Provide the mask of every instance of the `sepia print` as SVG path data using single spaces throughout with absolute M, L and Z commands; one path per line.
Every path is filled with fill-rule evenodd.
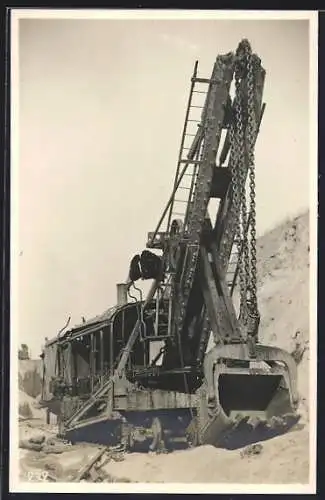
M 316 381 L 316 194 L 317 162 L 314 128 L 316 113 L 315 18 L 309 13 L 254 13 L 146 11 L 63 12 L 30 10 L 12 13 L 12 214 L 11 491 L 103 492 L 116 491 L 264 492 L 312 492 L 315 485 Z

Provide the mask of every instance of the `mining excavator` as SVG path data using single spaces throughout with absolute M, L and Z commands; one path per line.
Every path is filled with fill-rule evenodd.
M 121 443 L 130 449 L 140 446 L 149 449 L 206 444 L 228 448 L 243 446 L 287 431 L 299 420 L 296 364 L 290 354 L 276 346 L 262 345 L 259 340 L 260 315 L 258 305 L 256 243 L 255 169 L 254 150 L 265 108 L 263 101 L 265 70 L 247 40 L 242 40 L 236 51 L 217 56 L 210 78 L 199 78 L 197 61 L 194 67 L 175 177 L 171 195 L 155 230 L 149 233 L 145 249 L 131 259 L 127 281 L 117 285 L 118 304 L 101 315 L 64 332 L 47 343 L 42 354 L 44 369 L 42 403 L 59 418 L 61 432 L 72 441 L 89 440 L 110 445 Z M 150 290 L 143 300 L 138 280 L 151 282 Z

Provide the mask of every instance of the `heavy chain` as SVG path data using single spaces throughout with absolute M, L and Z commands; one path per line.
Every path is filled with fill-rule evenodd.
M 241 313 L 243 320 L 245 323 L 247 307 L 247 279 L 249 275 L 249 259 L 246 230 L 246 223 L 247 213 L 245 188 L 246 180 L 244 169 L 244 160 L 245 148 L 242 111 L 242 100 L 240 78 L 238 68 L 235 73 L 236 97 L 235 108 L 237 148 L 237 155 L 238 155 L 236 168 L 237 172 L 237 186 L 239 199 L 238 214 L 238 241 L 241 245 L 238 258 L 239 258 L 239 270 Z
M 250 45 L 244 41 L 238 48 L 237 55 L 241 52 L 235 72 L 236 95 L 234 103 L 235 121 L 230 130 L 231 148 L 230 162 L 233 190 L 233 205 L 235 224 L 235 239 L 241 244 L 238 259 L 240 290 L 240 314 L 243 324 L 247 323 L 248 316 L 258 317 L 257 302 L 257 272 L 256 249 L 256 215 L 255 192 L 255 170 L 254 147 L 256 132 L 256 122 L 254 104 L 254 87 L 253 58 Z M 245 136 L 243 125 L 243 108 L 241 79 L 244 70 L 246 74 L 247 88 L 247 123 Z M 250 200 L 248 216 L 246 200 L 246 183 L 245 160 L 247 154 L 249 178 L 249 192 Z M 248 241 L 248 218 L 249 216 L 250 235 L 250 241 Z
M 247 70 L 247 82 L 248 104 L 247 142 L 248 150 L 249 183 L 250 185 L 250 252 L 251 262 L 250 291 L 250 301 L 253 314 L 257 314 L 257 270 L 256 247 L 256 204 L 255 200 L 256 196 L 255 189 L 255 168 L 254 145 L 257 128 L 254 101 L 254 86 L 253 59 L 251 49 L 249 45 L 246 46 Z

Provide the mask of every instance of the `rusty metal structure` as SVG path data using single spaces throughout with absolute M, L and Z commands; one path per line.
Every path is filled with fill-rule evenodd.
M 115 445 L 121 442 L 128 447 L 145 446 L 154 449 L 164 446 L 211 444 L 231 448 L 284 432 L 298 420 L 297 409 L 298 400 L 296 364 L 288 353 L 276 347 L 261 345 L 258 337 L 260 317 L 258 307 L 256 253 L 255 169 L 254 150 L 264 111 L 263 95 L 265 71 L 258 56 L 254 54 L 248 41 L 243 39 L 236 51 L 217 57 L 210 78 L 198 78 L 198 62 L 194 69 L 172 193 L 155 230 L 149 233 L 146 248 L 132 259 L 127 282 L 117 285 L 118 297 L 117 305 L 100 316 L 63 332 L 44 347 L 43 404 L 60 417 L 60 431 L 73 441 L 86 440 Z M 139 279 L 153 281 L 147 297 L 135 299 Z M 209 348 L 210 336 L 214 345 Z

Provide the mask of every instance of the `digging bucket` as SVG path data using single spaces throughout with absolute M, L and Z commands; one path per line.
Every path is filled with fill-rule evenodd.
M 288 431 L 299 419 L 297 412 L 298 401 L 297 380 L 297 368 L 295 362 L 289 353 L 278 348 L 260 345 L 256 345 L 256 355 L 253 359 L 249 357 L 247 346 L 240 344 L 232 344 L 213 348 L 206 356 L 204 368 L 206 383 L 206 396 L 200 412 L 200 442 L 231 448 L 235 448 L 271 437 Z

